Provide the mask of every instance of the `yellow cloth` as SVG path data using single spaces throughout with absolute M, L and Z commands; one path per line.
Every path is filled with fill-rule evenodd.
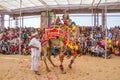
M 78 50 L 78 46 L 76 44 L 74 47 L 76 51 Z

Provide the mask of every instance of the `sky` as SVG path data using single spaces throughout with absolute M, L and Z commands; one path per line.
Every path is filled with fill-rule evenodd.
M 93 25 L 92 22 L 92 18 L 91 14 L 69 14 L 71 20 L 74 21 L 77 25 L 82 26 L 92 26 Z M 24 17 L 24 26 L 29 27 L 33 27 L 37 28 L 40 27 L 41 22 L 40 24 L 41 21 L 40 20 L 40 16 L 36 15 L 38 16 L 30 16 Z M 108 13 L 107 16 L 107 26 L 108 28 L 116 26 L 120 26 L 120 13 Z M 9 22 L 8 19 L 9 21 L 9 17 L 7 14 L 5 17 L 5 27 L 8 27 L 9 26 Z M 102 19 L 101 21 L 102 17 L 101 19 L 101 14 L 99 14 L 99 25 L 103 24 L 102 23 Z M 15 20 L 12 20 L 10 27 L 13 26 L 11 27 L 15 27 Z M 62 14 L 58 14 L 59 17 L 62 18 Z M 18 24 L 20 25 L 19 22 Z M 11 19 L 13 19 L 12 17 Z

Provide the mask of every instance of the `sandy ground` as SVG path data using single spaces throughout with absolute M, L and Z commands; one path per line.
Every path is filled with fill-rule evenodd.
M 47 61 L 49 66 L 51 70 L 52 71 L 48 73 L 45 68 L 43 61 L 39 61 L 39 70 L 41 74 L 40 76 L 35 75 L 30 69 L 31 59 L 30 54 L 29 56 L 11 55 L 0 55 L 0 80 L 120 80 L 120 57 L 112 55 L 112 58 L 110 59 L 104 60 L 106 59 L 96 57 L 92 57 L 88 55 L 83 56 L 79 57 L 77 57 L 73 65 L 73 68 L 71 69 L 68 68 L 68 63 L 70 62 L 70 58 L 69 60 L 65 58 L 64 63 L 64 67 L 67 73 L 65 74 L 61 74 L 59 68 L 60 67 L 54 67 Z M 55 64 L 59 66 L 59 59 L 57 58 L 53 58 L 52 56 L 52 60 L 53 60 Z

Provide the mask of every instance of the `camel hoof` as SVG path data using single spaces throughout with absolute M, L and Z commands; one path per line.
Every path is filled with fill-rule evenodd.
M 65 74 L 66 74 L 66 71 L 63 71 L 60 73 Z
M 72 67 L 69 63 L 68 67 L 71 69 L 72 69 Z
M 54 65 L 54 67 L 59 67 L 56 65 Z

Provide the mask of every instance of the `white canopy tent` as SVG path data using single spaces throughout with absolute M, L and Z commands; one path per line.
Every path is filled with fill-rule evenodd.
M 93 15 L 93 9 L 95 8 L 100 9 L 102 10 L 103 8 L 105 12 L 103 13 L 107 13 L 107 10 L 110 10 L 115 11 L 116 9 L 116 12 L 120 12 L 120 0 L 0 0 L 0 14 L 18 14 L 19 17 L 20 15 L 20 28 L 21 26 L 21 19 L 22 13 L 40 12 L 41 11 L 50 11 L 55 9 L 60 10 L 60 9 L 64 10 L 68 10 L 83 9 L 81 10 L 88 8 L 86 9 L 90 9 L 90 11 Z M 106 26 L 107 28 L 106 23 L 107 25 L 106 20 L 106 16 L 104 19 L 105 22 L 103 26 L 107 29 Z M 21 49 L 19 46 L 19 54 L 21 54 Z M 93 24 L 93 20 L 92 18 L 92 22 Z M 20 32 L 21 34 L 21 29 Z M 106 33 L 107 35 L 107 30 Z M 20 36 L 21 38 L 21 35 Z
M 42 11 L 56 9 L 76 9 L 83 8 L 87 8 L 91 9 L 93 4 L 94 7 L 98 6 L 98 9 L 102 9 L 104 8 L 105 0 L 23 0 L 22 3 L 22 9 L 20 9 L 24 12 L 33 12 Z M 13 13 L 19 11 L 20 7 L 20 0 L 0 0 L 0 13 L 4 13 L 11 12 Z M 107 0 L 107 7 L 108 11 L 110 9 L 118 10 L 120 13 L 120 5 L 119 7 L 120 3 L 120 0 Z

